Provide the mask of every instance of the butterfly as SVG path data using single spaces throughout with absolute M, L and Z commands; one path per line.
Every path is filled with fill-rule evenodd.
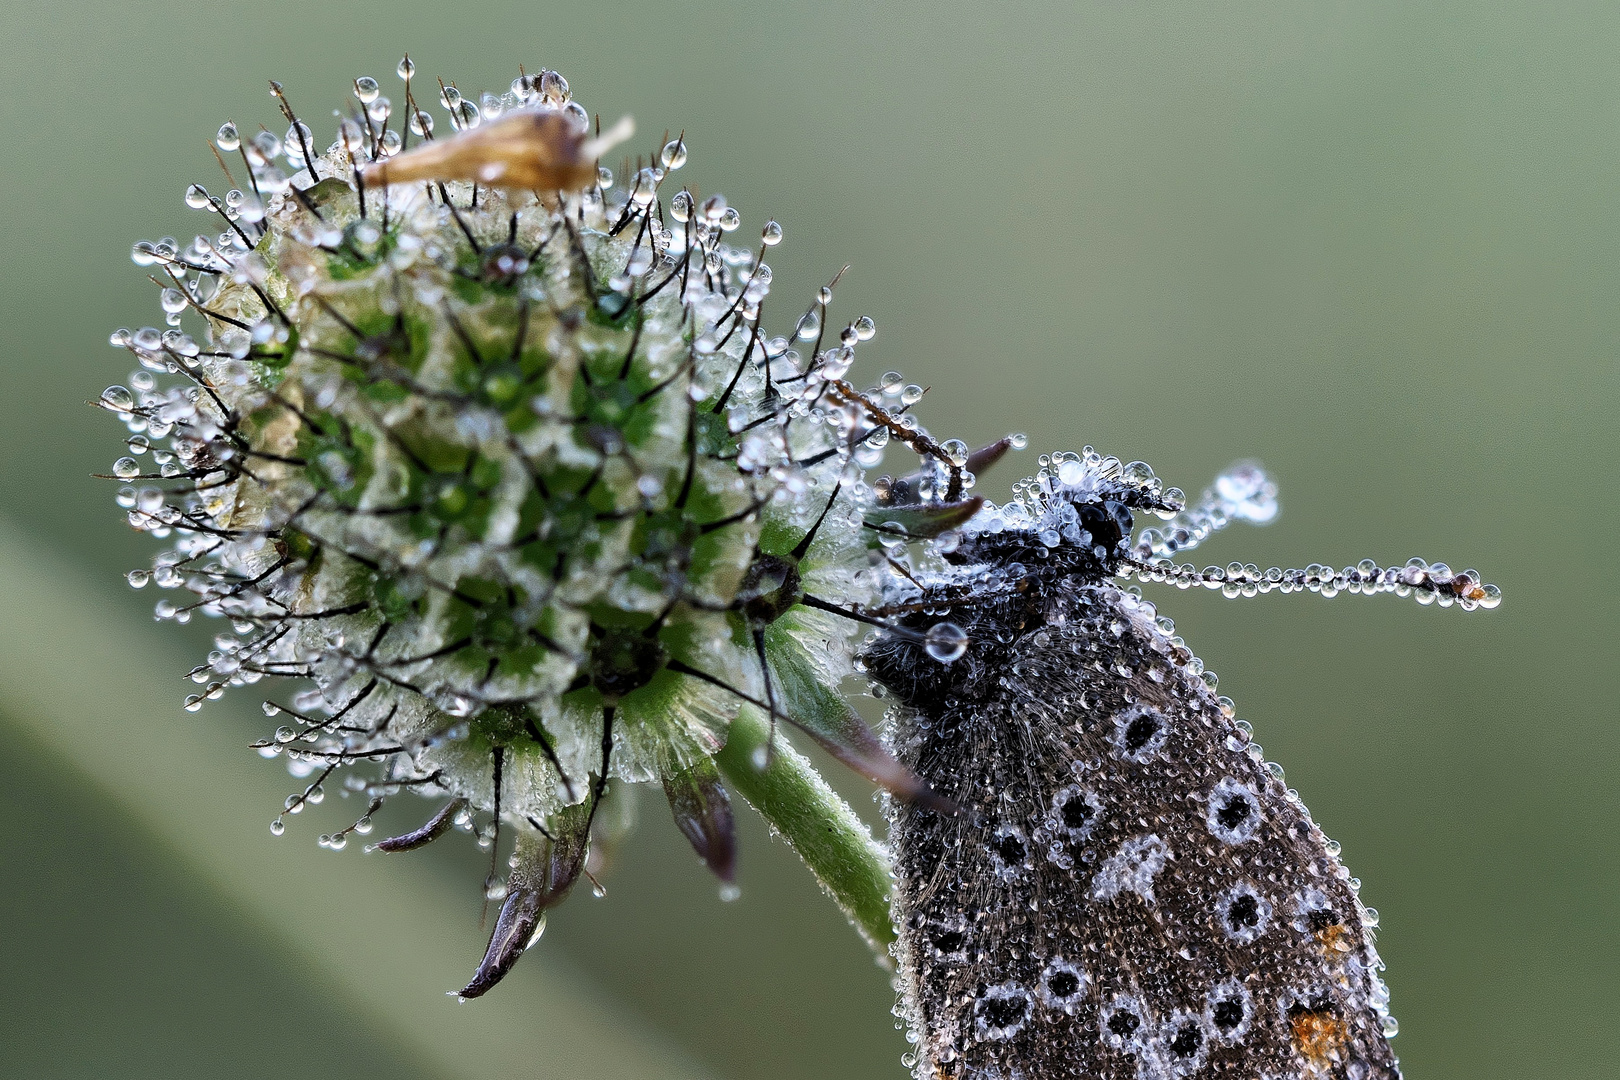
M 895 756 L 957 812 L 900 800 L 889 801 L 902 1010 L 917 1047 L 909 1060 L 926 1080 L 1215 1077 L 1392 1080 L 1400 1075 L 1389 1040 L 1396 1030 L 1373 938 L 1376 916 L 1363 906 L 1337 850 L 1278 776 L 1169 622 L 1122 577 L 1219 588 L 1231 596 L 1269 591 L 1394 592 L 1467 608 L 1496 606 L 1501 593 L 1474 574 L 1414 560 L 1404 568 L 1198 569 L 1168 560 L 1232 520 L 1266 521 L 1276 514 L 1276 486 L 1254 465 L 1234 468 L 1191 511 L 1141 463 L 1102 457 L 1088 447 L 1083 455 L 1055 454 L 1005 507 L 987 506 L 963 528 L 934 573 L 898 573 L 888 607 L 899 627 L 867 643 L 862 663 L 895 697 L 886 736 Z M 1133 540 L 1134 515 L 1144 510 L 1171 520 Z

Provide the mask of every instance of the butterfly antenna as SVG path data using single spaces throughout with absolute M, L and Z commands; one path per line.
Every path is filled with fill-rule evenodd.
M 1279 512 L 1277 485 L 1257 462 L 1246 461 L 1235 464 L 1219 475 L 1195 505 L 1181 511 L 1158 526 L 1143 530 L 1133 545 L 1133 556 L 1144 562 L 1191 551 L 1216 532 L 1239 520 L 1258 525 L 1270 524 Z
M 1501 589 L 1485 582 L 1477 570 L 1452 571 L 1445 563 L 1430 563 L 1415 557 L 1400 567 L 1382 567 L 1370 559 L 1340 570 L 1314 563 L 1302 569 L 1270 568 L 1261 572 L 1254 564 L 1231 563 L 1224 569 L 1215 565 L 1198 571 L 1192 564 L 1176 564 L 1165 558 L 1145 562 L 1127 558 L 1120 564 L 1142 581 L 1173 584 L 1182 589 L 1198 586 L 1221 591 L 1226 597 L 1251 596 L 1276 590 L 1284 593 L 1311 591 L 1330 598 L 1342 592 L 1365 594 L 1389 593 L 1416 599 L 1419 604 L 1459 605 L 1465 610 L 1496 608 L 1501 600 Z

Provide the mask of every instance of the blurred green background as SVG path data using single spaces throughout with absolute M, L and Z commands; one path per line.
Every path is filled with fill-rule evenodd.
M 864 380 L 891 366 L 931 388 L 923 413 L 934 431 L 978 441 L 1023 429 L 1033 448 L 981 488 L 995 498 L 1039 452 L 1095 444 L 1196 493 L 1229 460 L 1258 456 L 1280 476 L 1286 513 L 1273 528 L 1224 535 L 1199 560 L 1292 564 L 1426 557 L 1479 568 L 1507 594 L 1501 610 L 1469 616 L 1380 598 L 1157 596 L 1256 728 L 1380 907 L 1402 1058 L 1409 1078 L 1610 1077 L 1620 1057 L 1616 703 L 1615 443 L 1620 417 L 1620 9 L 1611 4 L 1305 3 L 573 4 L 461 2 L 206 4 L 154 0 L 10 7 L 0 39 L 0 411 L 0 1075 L 25 1077 L 904 1077 L 886 979 L 790 854 L 747 817 L 740 901 L 723 905 L 654 797 L 600 901 L 583 891 L 554 915 L 545 941 L 496 995 L 464 1007 L 445 997 L 477 959 L 479 856 L 469 843 L 396 861 L 317 851 L 307 814 L 276 842 L 266 827 L 290 781 L 242 747 L 264 724 L 248 693 L 192 716 L 179 710 L 198 635 L 149 625 L 150 596 L 125 589 L 120 573 L 149 557 L 91 473 L 118 456 L 118 427 L 82 404 L 131 367 L 106 333 L 159 321 L 154 289 L 127 259 L 131 241 L 206 228 L 180 199 L 188 181 L 215 182 L 205 140 L 225 118 L 280 127 L 264 81 L 275 76 L 324 137 L 356 74 L 391 85 L 400 52 L 465 89 L 505 88 L 519 65 L 559 67 L 589 110 L 636 116 L 648 147 L 663 129 L 685 129 L 693 160 L 681 178 L 740 205 L 748 228 L 779 217 L 775 321 L 847 261 L 834 314 L 877 319 Z M 836 775 L 859 808 L 875 809 L 861 783 Z

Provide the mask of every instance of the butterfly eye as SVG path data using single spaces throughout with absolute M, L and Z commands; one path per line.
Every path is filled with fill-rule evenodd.
M 1081 528 L 1090 534 L 1093 544 L 1102 546 L 1106 550 L 1113 550 L 1124 538 L 1129 536 L 1134 521 L 1128 508 L 1119 502 L 1107 501 L 1100 503 L 1082 503 L 1077 508 Z

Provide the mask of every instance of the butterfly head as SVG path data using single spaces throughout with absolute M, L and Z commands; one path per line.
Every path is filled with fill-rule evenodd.
M 987 506 L 963 531 L 963 541 L 948 558 L 955 562 L 1019 563 L 1026 568 L 1048 567 L 1065 576 L 1110 577 L 1130 550 L 1135 511 L 1146 511 L 1167 519 L 1182 509 L 1185 500 L 1179 489 L 1166 489 L 1143 461 L 1125 463 L 1086 447 L 1082 453 L 1059 453 L 1042 457 L 1038 473 L 1013 485 L 1013 499 L 1001 506 Z

